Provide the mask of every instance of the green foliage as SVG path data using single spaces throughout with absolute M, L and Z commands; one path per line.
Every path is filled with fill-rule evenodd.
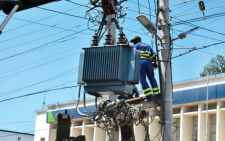
M 209 75 L 213 75 L 220 74 L 221 72 L 221 71 L 218 65 L 217 61 L 218 59 L 218 61 L 223 72 L 225 72 L 225 61 L 224 56 L 220 55 L 218 55 L 214 58 L 212 58 L 208 64 L 204 66 L 203 72 L 201 73 L 200 74 L 201 77 L 207 76 L 207 72 L 209 72 Z M 216 59 L 217 57 L 217 60 Z

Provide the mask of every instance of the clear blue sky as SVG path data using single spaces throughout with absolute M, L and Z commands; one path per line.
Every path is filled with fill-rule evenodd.
M 88 47 L 91 43 L 93 31 L 87 29 L 84 33 L 90 33 L 90 35 L 76 34 L 62 40 L 65 40 L 76 37 L 75 39 L 56 44 L 25 54 L 11 58 L 6 60 L 0 61 L 0 100 L 18 96 L 55 87 L 55 88 L 67 86 L 76 85 L 77 74 L 77 70 L 72 70 L 78 67 L 79 59 L 79 52 L 81 52 L 83 47 Z M 79 31 L 87 28 L 87 20 L 60 14 L 50 18 L 40 21 L 39 20 L 57 14 L 56 13 L 36 8 L 27 10 L 16 13 L 13 17 L 48 25 L 55 25 L 57 27 L 74 30 L 72 31 L 65 31 L 55 28 L 47 28 L 46 26 L 35 24 L 29 24 L 28 22 L 12 19 L 8 24 L 0 37 L 0 59 L 20 53 L 56 40 L 74 33 L 73 31 Z M 50 92 L 0 103 L 0 109 L 1 113 L 0 120 L 0 129 L 10 130 L 22 132 L 34 131 L 35 127 L 35 110 L 39 110 L 43 107 L 42 103 L 45 97 L 45 105 L 69 101 L 76 100 L 78 88 L 72 88 L 63 90 Z M 213 56 L 213 51 L 211 47 L 201 50 L 209 53 L 196 51 L 172 60 L 173 78 L 173 82 L 175 82 L 198 77 L 203 68 Z M 60 1 L 40 6 L 42 7 L 63 12 L 76 7 L 76 9 L 66 12 L 72 15 L 81 16 L 85 16 L 85 8 L 70 3 L 66 1 Z M 143 42 L 151 44 L 150 34 L 145 34 L 138 22 L 127 19 L 120 25 L 125 28 L 142 33 L 142 35 L 126 30 L 124 31 L 128 39 L 130 39 L 137 35 L 142 37 Z M 176 41 L 175 44 L 185 47 L 201 47 L 206 45 L 210 45 L 210 39 L 189 35 L 185 39 Z M 196 0 L 186 4 L 171 7 L 171 16 L 179 15 L 199 11 L 198 6 L 198 1 Z M 209 23 L 216 19 L 216 21 L 208 25 L 209 29 L 224 33 L 224 17 L 220 17 L 205 20 Z M 224 40 L 224 35 L 217 34 L 200 29 L 194 33 L 220 40 Z M 217 6 L 225 5 L 225 1 L 205 0 L 207 9 Z M 201 12 L 194 14 L 176 17 L 182 20 L 186 20 L 203 16 Z M 204 12 L 206 16 L 219 12 L 225 12 L 225 7 L 221 7 L 210 10 Z M 225 49 L 223 44 L 214 46 L 216 54 L 225 55 Z M 138 11 L 137 5 L 129 0 L 122 5 L 130 9 Z M 17 91 L 19 89 L 48 79 L 63 73 L 64 74 L 57 78 Z M 191 27 L 184 25 L 180 25 L 171 27 L 177 30 L 189 30 Z M 127 10 L 127 17 L 135 19 L 138 13 Z M 173 50 L 173 56 L 175 56 L 187 50 Z M 81 4 L 87 4 L 89 0 L 72 0 Z M 149 10 L 141 6 L 140 11 L 149 15 Z M 147 0 L 140 0 L 140 4 L 148 7 Z M 202 21 L 193 23 L 200 26 L 205 27 L 203 20 Z M 172 0 L 170 6 L 183 1 L 180 0 Z M 0 21 L 3 22 L 5 14 L 0 11 Z M 181 32 L 173 31 L 173 37 L 175 37 Z M 151 0 L 151 6 L 154 10 L 154 2 Z M 31 34 L 23 35 L 37 30 L 41 30 Z M 212 39 L 212 43 L 220 42 Z M 154 11 L 150 11 L 152 15 L 155 15 Z M 172 25 L 176 19 L 172 18 Z M 156 69 L 156 78 L 158 78 L 158 74 Z M 24 25 L 27 25 L 22 28 L 17 28 Z M 151 19 L 155 22 L 155 17 Z M 13 123 L 15 122 L 24 122 L 22 123 Z M 79 28 L 75 26 L 80 25 Z M 135 2 L 136 0 L 131 0 Z

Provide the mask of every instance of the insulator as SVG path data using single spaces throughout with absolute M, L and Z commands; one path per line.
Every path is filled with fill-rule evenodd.
M 205 10 L 205 6 L 203 1 L 199 1 L 199 4 L 198 2 L 200 10 L 203 11 Z
M 126 44 L 126 39 L 124 37 L 125 35 L 122 31 L 119 35 L 118 41 L 119 39 L 118 44 Z
M 96 33 L 93 37 L 92 35 L 93 38 L 91 47 L 92 46 L 98 46 L 98 37 Z
M 106 38 L 105 41 L 106 39 L 105 45 L 111 45 L 111 38 L 112 34 L 111 36 L 109 31 L 107 35 L 106 34 Z

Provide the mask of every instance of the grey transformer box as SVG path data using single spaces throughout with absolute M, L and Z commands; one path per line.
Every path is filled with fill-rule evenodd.
M 81 52 L 80 57 L 79 67 L 78 80 L 78 84 L 83 84 L 85 92 L 89 94 L 97 96 L 117 94 L 122 95 L 131 94 L 133 93 L 134 85 L 139 83 L 140 59 L 140 52 L 134 48 L 128 45 L 111 45 L 109 46 L 103 46 L 83 48 L 84 52 Z

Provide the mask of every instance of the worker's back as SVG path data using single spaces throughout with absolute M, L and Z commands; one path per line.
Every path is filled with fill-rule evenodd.
M 150 57 L 152 58 L 155 57 L 155 53 L 151 47 L 151 46 L 148 45 L 148 44 L 141 42 L 139 42 L 135 44 L 134 47 L 135 48 L 141 51 L 141 56 L 147 57 L 151 58 Z

